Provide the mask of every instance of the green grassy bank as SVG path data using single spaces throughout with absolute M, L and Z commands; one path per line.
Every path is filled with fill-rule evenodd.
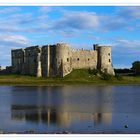
M 69 85 L 78 85 L 82 84 L 95 85 L 110 85 L 131 84 L 140 84 L 140 76 L 131 76 L 111 77 L 107 78 L 98 74 L 93 73 L 91 72 L 90 74 L 89 70 L 75 70 L 70 74 L 68 75 L 63 78 L 58 77 L 52 78 L 38 78 L 30 76 L 16 75 L 0 75 L 0 85 L 24 85 L 28 86 L 33 85 Z

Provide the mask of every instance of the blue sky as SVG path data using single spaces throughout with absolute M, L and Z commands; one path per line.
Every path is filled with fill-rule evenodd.
M 131 67 L 132 62 L 140 59 L 140 7 L 138 6 L 133 7 L 131 6 L 126 7 L 126 6 L 70 6 L 41 6 L 43 7 L 35 6 L 19 6 L 15 7 L 11 6 L 1 6 L 0 9 L 0 65 L 4 66 L 11 65 L 11 49 L 26 47 L 33 45 L 37 45 L 52 44 L 60 42 L 64 42 L 70 44 L 74 48 L 79 48 L 92 49 L 92 45 L 95 44 L 112 45 L 112 52 L 113 66 L 116 68 L 120 68 Z

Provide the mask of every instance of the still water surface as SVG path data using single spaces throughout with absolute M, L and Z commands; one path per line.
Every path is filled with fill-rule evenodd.
M 38 86 L 34 87 L 0 86 L 0 131 L 7 133 L 25 133 L 32 130 L 36 133 L 58 133 L 66 131 L 73 133 L 123 133 L 140 133 L 140 86 L 66 86 L 54 87 L 56 86 L 48 87 Z M 128 128 L 124 127 L 128 124 Z

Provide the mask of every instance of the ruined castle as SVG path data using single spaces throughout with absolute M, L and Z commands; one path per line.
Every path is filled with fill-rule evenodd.
M 61 43 L 60 45 L 59 43 L 55 45 L 36 46 L 26 47 L 28 48 L 22 49 L 16 49 L 11 51 L 12 55 L 12 69 L 13 73 L 36 76 L 39 77 L 50 77 L 59 76 L 63 77 L 71 72 L 75 69 L 97 69 L 110 74 L 114 76 L 114 70 L 112 65 L 111 52 L 111 46 L 105 46 L 93 45 L 93 49 L 91 50 L 83 50 L 85 49 L 77 50 L 73 49 L 67 44 Z

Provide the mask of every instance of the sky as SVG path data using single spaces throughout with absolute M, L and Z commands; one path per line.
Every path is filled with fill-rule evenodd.
M 82 48 L 87 49 L 92 49 L 93 44 L 108 45 L 112 45 L 112 60 L 114 68 L 131 68 L 133 61 L 140 61 L 140 6 L 77 6 L 17 6 L 1 6 L 0 9 L 0 66 L 11 66 L 11 49 L 23 48 L 35 45 L 41 45 L 61 43 L 66 43 L 70 44 L 73 48 L 78 49 Z

